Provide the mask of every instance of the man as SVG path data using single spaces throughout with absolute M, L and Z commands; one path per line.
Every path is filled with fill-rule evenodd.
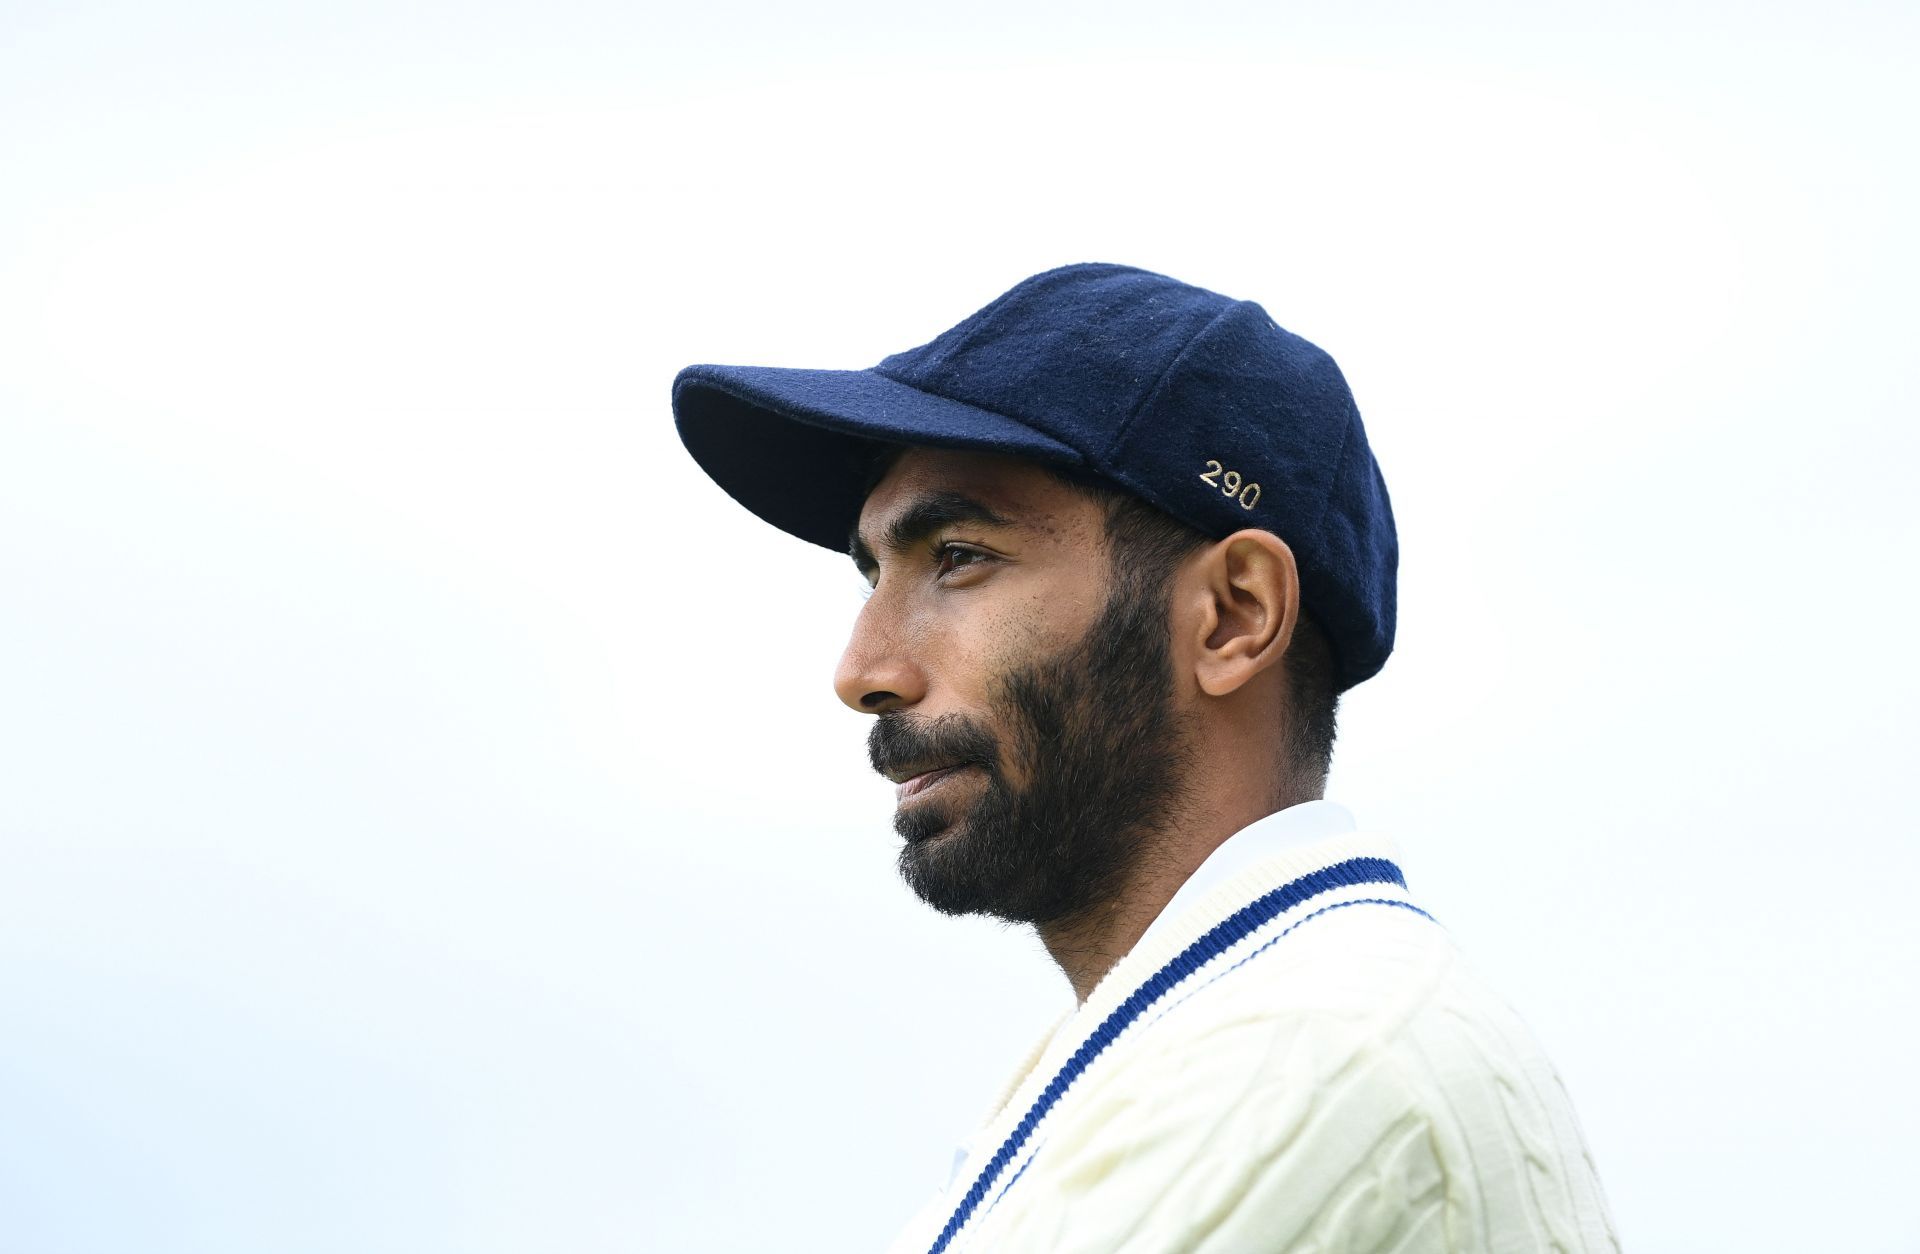
M 1410 898 L 1391 847 L 1322 797 L 1339 693 L 1379 671 L 1393 646 L 1397 541 L 1387 494 L 1345 382 L 1330 357 L 1275 324 L 1261 308 L 1127 267 L 1079 264 L 1031 277 L 944 335 L 862 372 L 691 366 L 675 380 L 675 416 L 689 452 L 738 501 L 794 536 L 849 552 L 872 586 L 834 679 L 841 700 L 872 716 L 872 766 L 897 783 L 901 873 L 932 907 L 1032 924 L 1072 985 L 1079 1005 L 1019 1070 L 956 1164 L 951 1183 L 902 1234 L 897 1251 L 1591 1251 L 1617 1249 L 1595 1175 L 1560 1083 L 1519 1020 L 1462 965 L 1445 932 Z

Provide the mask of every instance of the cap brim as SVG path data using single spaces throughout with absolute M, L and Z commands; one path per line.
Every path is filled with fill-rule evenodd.
M 995 452 L 1069 465 L 1085 461 L 1076 449 L 1004 415 L 929 393 L 868 370 L 851 371 L 696 365 L 681 370 L 673 386 L 673 408 L 678 431 L 691 456 L 727 493 L 765 521 L 804 540 L 844 553 L 869 488 L 875 455 L 882 444 L 924 445 Z

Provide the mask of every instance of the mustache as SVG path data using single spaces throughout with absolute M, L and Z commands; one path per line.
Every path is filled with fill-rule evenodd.
M 878 715 L 868 735 L 868 755 L 874 771 L 883 775 L 914 767 L 972 765 L 994 772 L 998 762 L 998 745 L 989 731 L 957 714 L 948 714 L 932 720 L 921 720 L 903 712 L 891 711 Z

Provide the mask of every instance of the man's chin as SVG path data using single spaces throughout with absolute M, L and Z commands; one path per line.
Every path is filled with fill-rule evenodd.
M 965 833 L 964 817 L 949 807 L 923 803 L 919 805 L 903 806 L 896 812 L 894 826 L 904 845 L 901 855 L 903 861 L 932 845 L 950 843 L 950 838 Z
M 967 844 L 970 833 L 964 815 L 932 813 L 933 806 L 896 815 L 896 829 L 904 842 L 898 854 L 898 871 L 908 886 L 925 904 L 944 914 L 992 913 L 992 903 L 983 895 L 977 869 L 971 866 Z

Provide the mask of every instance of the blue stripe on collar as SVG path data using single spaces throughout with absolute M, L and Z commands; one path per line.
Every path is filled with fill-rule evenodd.
M 1141 984 L 1103 1020 L 1059 1070 L 978 1175 L 931 1247 L 930 1254 L 943 1254 L 1046 1115 L 1091 1063 L 1151 1006 L 1187 978 L 1265 924 L 1314 897 L 1339 888 L 1378 883 L 1406 884 L 1402 873 L 1393 863 L 1381 858 L 1355 858 L 1309 873 L 1260 897 L 1208 931 Z

